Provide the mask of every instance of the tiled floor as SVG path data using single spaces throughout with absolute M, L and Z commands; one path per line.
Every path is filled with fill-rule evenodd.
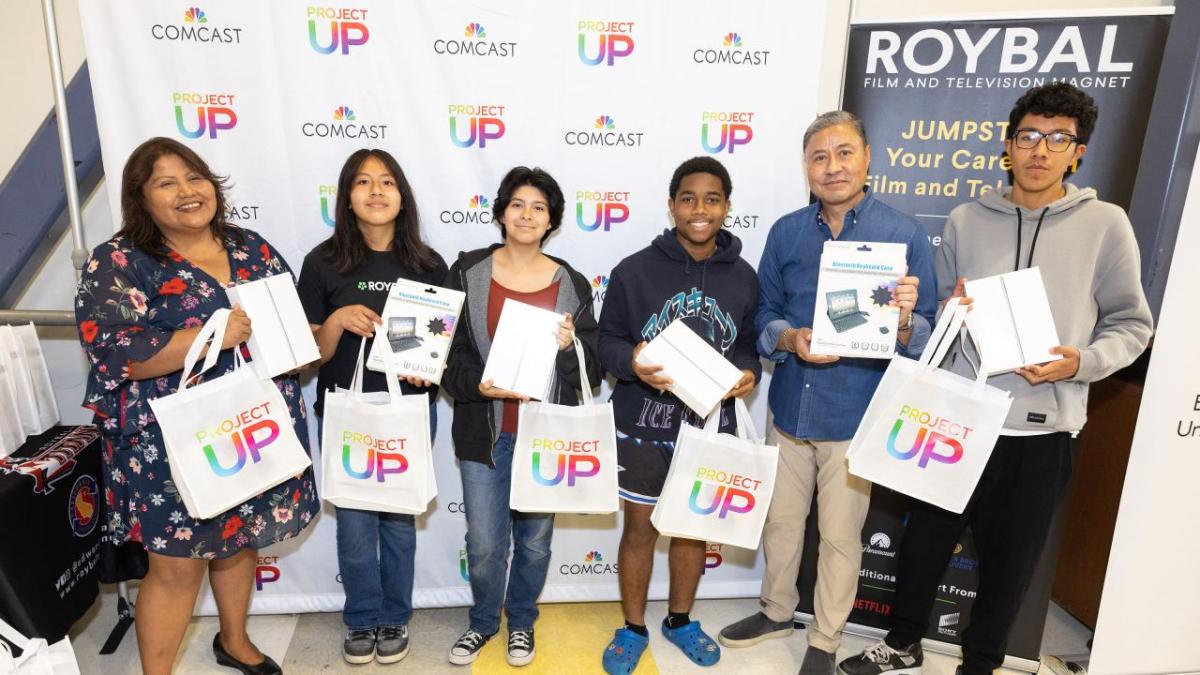
M 526 668 L 512 669 L 505 664 L 503 639 L 490 642 L 472 668 L 451 666 L 446 660 L 445 652 L 466 626 L 466 608 L 417 610 L 410 626 L 413 641 L 410 654 L 400 663 L 389 666 L 349 666 L 342 661 L 340 650 L 342 627 L 340 616 L 333 613 L 250 617 L 250 634 L 261 650 L 279 661 L 288 675 L 347 672 L 369 675 L 373 673 L 480 673 L 520 672 L 525 675 L 602 673 L 599 657 L 622 617 L 618 603 L 589 603 L 585 604 L 544 604 L 537 626 L 537 659 Z M 688 673 L 751 673 L 755 675 L 796 674 L 805 649 L 804 631 L 797 631 L 790 639 L 769 641 L 745 650 L 725 649 L 720 664 L 702 671 L 652 629 L 650 647 L 640 662 L 637 675 Z M 135 636 L 131 629 L 115 654 L 100 657 L 97 653 L 115 622 L 115 596 L 109 587 L 98 603 L 76 626 L 71 635 L 82 674 L 133 675 L 139 673 Z M 216 667 L 209 648 L 216 629 L 216 618 L 195 618 L 191 624 L 175 671 L 181 675 L 234 672 Z M 1049 611 L 1042 647 L 1043 654 L 1084 655 L 1091 632 L 1053 604 Z M 756 599 L 700 600 L 692 613 L 714 637 L 719 628 L 758 609 Z M 953 675 L 957 660 L 944 655 L 927 654 L 923 675 Z M 839 659 L 854 654 L 875 640 L 847 634 L 839 652 Z M 653 623 L 665 615 L 665 602 L 651 602 L 647 613 Z M 1045 666 L 1038 674 L 1051 674 Z

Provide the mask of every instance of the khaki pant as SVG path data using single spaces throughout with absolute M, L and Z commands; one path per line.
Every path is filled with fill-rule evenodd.
M 782 432 L 771 423 L 765 442 L 780 447 L 776 482 L 763 533 L 765 567 L 760 600 L 764 613 L 773 621 L 791 621 L 799 600 L 797 585 L 806 525 L 814 487 L 817 493 L 819 537 L 818 574 L 815 591 L 814 622 L 807 631 L 809 645 L 835 654 L 856 595 L 862 554 L 861 532 L 868 510 L 870 498 L 870 482 L 849 474 L 844 456 L 850 441 L 817 441 L 796 439 Z

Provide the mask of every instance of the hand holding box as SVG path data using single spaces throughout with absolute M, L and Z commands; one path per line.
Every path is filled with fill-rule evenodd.
M 225 289 L 231 305 L 241 306 L 251 321 L 251 334 L 246 343 L 252 360 L 249 364 L 257 376 L 264 379 L 274 377 L 320 359 L 320 354 L 290 274 L 278 274 L 266 278 L 234 285 Z
M 674 381 L 670 391 L 701 417 L 706 417 L 741 379 L 742 372 L 682 322 L 677 320 L 673 322 L 639 352 L 636 359 L 641 364 L 663 366 L 662 374 Z
M 492 380 L 493 386 L 528 396 L 533 399 L 544 400 L 548 397 L 558 351 L 557 334 L 562 315 L 509 298 L 505 300 L 482 377 L 483 381 Z
M 973 300 L 971 311 L 966 315 L 967 328 L 981 355 L 981 367 L 986 368 L 988 376 L 1014 370 L 1028 365 L 1045 363 L 1063 358 L 1061 354 L 1054 354 L 1049 351 L 1060 344 L 1040 270 L 1036 267 L 1021 270 L 975 280 L 968 280 L 965 285 L 966 294 Z

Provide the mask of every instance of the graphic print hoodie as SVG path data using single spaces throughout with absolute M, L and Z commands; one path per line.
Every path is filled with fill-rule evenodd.
M 632 366 L 633 349 L 642 341 L 649 342 L 674 320 L 680 320 L 740 369 L 754 371 L 756 379 L 761 378 L 761 367 L 755 347 L 754 321 L 758 298 L 758 279 L 751 265 L 740 257 L 741 241 L 723 229 L 718 233 L 716 251 L 707 261 L 694 261 L 678 241 L 674 229 L 667 229 L 645 248 L 623 259 L 612 271 L 600 317 L 599 353 L 602 366 L 618 380 L 612 395 L 616 426 L 622 433 L 645 440 L 675 441 L 684 411 L 692 424 L 702 423 L 675 395 L 656 391 L 637 378 Z M 731 400 L 723 405 L 721 431 L 731 432 L 734 428 Z

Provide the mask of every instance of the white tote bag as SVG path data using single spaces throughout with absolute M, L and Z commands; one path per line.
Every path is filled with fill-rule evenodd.
M 574 347 L 578 361 L 582 388 L 580 406 L 569 406 L 537 401 L 525 402 L 520 405 L 518 428 L 511 470 L 510 507 L 516 511 L 538 513 L 615 513 L 618 509 L 618 491 L 616 433 L 612 404 L 594 402 L 581 343 L 575 338 Z
M 43 433 L 59 422 L 60 417 L 47 363 L 38 338 L 34 325 L 30 323 L 26 325 L 14 326 L 13 331 L 19 345 L 29 376 L 34 406 L 36 410 L 37 420 L 37 430 L 32 433 Z
M 22 433 L 26 436 L 41 433 L 39 418 L 31 373 L 25 358 L 25 351 L 12 326 L 0 324 L 0 363 L 3 363 L 8 371 L 10 387 L 15 399 L 15 410 L 21 426 Z
M 236 365 L 231 373 L 188 387 L 191 372 L 205 343 L 212 342 L 199 373 L 205 373 L 216 364 L 230 311 L 222 308 L 213 314 L 194 341 L 186 355 L 179 387 L 176 393 L 150 400 L 150 405 L 160 425 L 174 483 L 191 517 L 203 519 L 211 518 L 303 472 L 311 462 L 293 427 L 285 400 L 272 380 L 258 378 L 245 363 L 238 348 L 234 350 Z
M 424 513 L 436 493 L 430 434 L 429 402 L 427 394 L 402 396 L 395 371 L 386 373 L 388 391 L 363 394 L 362 389 L 365 337 L 361 343 L 355 372 L 349 390 L 328 391 L 325 396 L 323 420 L 321 494 L 324 499 L 341 508 L 418 515 Z
M 953 512 L 962 513 L 991 455 L 1012 401 L 1010 393 L 986 384 L 987 368 L 981 368 L 975 382 L 938 367 L 961 328 L 967 308 L 960 306 L 954 297 L 946 305 L 919 362 L 898 356 L 890 362 L 847 451 L 850 473 Z
M 0 635 L 17 646 L 22 652 L 20 657 L 13 656 L 8 644 L 0 640 L 0 675 L 12 673 L 19 675 L 79 675 L 80 670 L 68 637 L 51 644 L 40 638 L 27 638 L 0 618 Z
M 17 399 L 9 366 L 4 360 L 0 358 L 0 459 L 6 458 L 16 452 L 24 442 L 26 437 L 17 408 Z
M 757 435 L 743 400 L 738 398 L 734 405 L 737 422 L 737 436 L 719 433 L 721 406 L 717 407 L 706 421 L 703 430 L 682 423 L 665 484 L 651 515 L 651 521 L 661 534 L 731 545 L 757 550 L 773 492 L 778 459 L 778 446 L 764 445 Z

